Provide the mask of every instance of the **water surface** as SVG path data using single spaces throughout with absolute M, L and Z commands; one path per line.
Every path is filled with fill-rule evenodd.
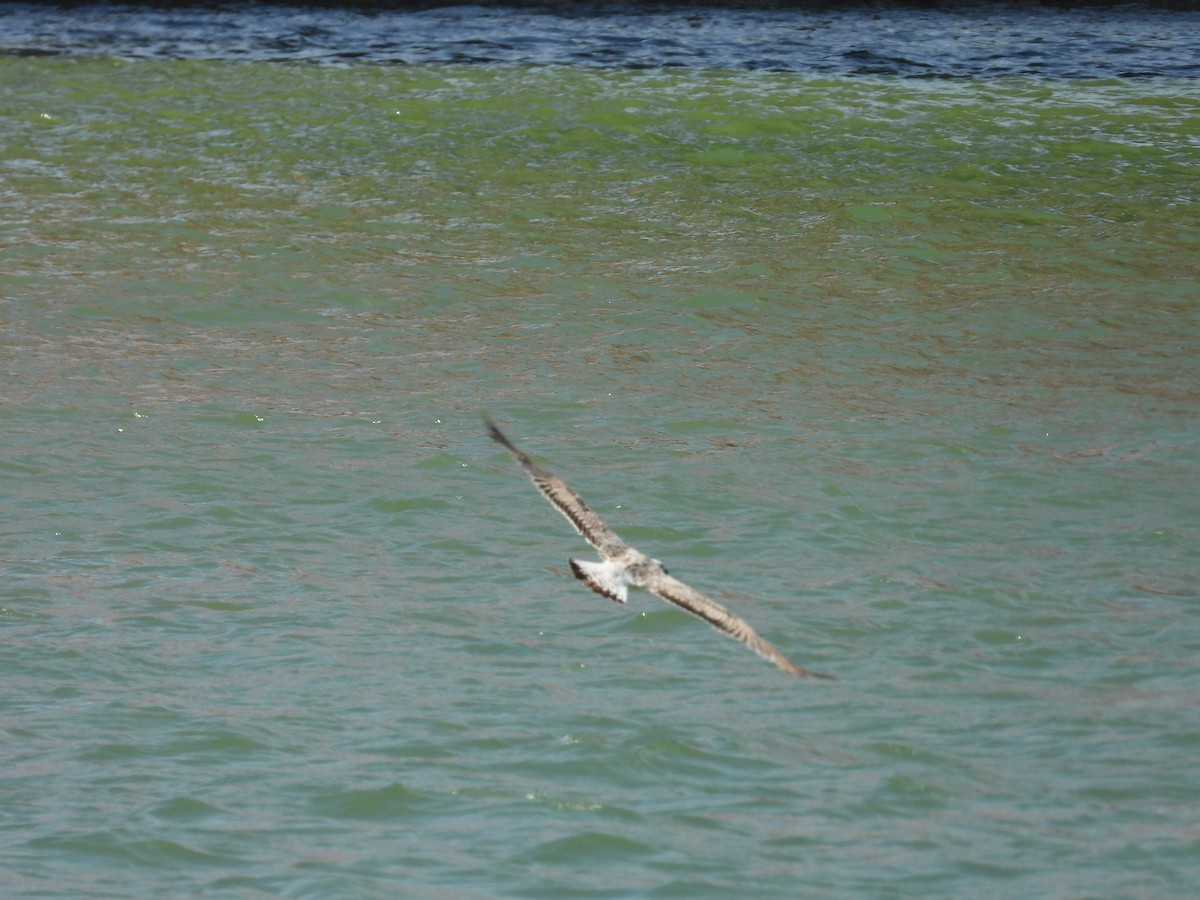
M 449 65 L 333 66 L 68 56 L 0 58 L 0 400 L 3 846 L 6 897 L 751 896 L 1185 896 L 1196 882 L 1198 574 L 1197 203 L 1200 91 L 1187 79 L 918 80 L 736 71 Z M 482 409 L 578 489 L 626 538 L 743 615 L 796 662 L 840 677 L 830 684 L 792 680 L 697 621 L 638 591 L 624 609 L 577 586 L 565 561 L 587 549 L 480 428 Z
M 747 4 L 663 4 L 567 2 L 453 5 L 403 2 L 365 5 L 245 3 L 137 5 L 86 2 L 64 9 L 51 5 L 0 3 L 0 52 L 45 55 L 99 54 L 134 59 L 200 58 L 344 64 L 510 63 L 618 68 L 688 67 L 782 71 L 832 75 L 892 75 L 919 78 L 1025 76 L 1065 78 L 1140 77 L 1194 77 L 1200 74 L 1200 12 L 1186 4 L 1042 5 L 1034 3 L 934 4 L 875 3 Z

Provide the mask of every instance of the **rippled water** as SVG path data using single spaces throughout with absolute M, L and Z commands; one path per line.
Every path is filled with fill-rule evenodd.
M 0 711 L 4 727 L 1 891 L 6 897 L 1187 896 L 1197 880 L 1200 457 L 1197 274 L 1200 90 L 1190 79 L 898 79 L 757 72 L 464 65 L 322 66 L 130 58 L 0 57 L 0 568 Z M 621 608 L 579 587 L 565 561 L 587 549 L 481 429 L 483 409 L 579 491 L 629 540 L 744 616 L 794 661 L 839 676 L 832 684 L 792 680 L 694 619 L 639 591 Z
M 0 4 L 0 52 L 40 54 L 105 54 L 139 59 L 212 58 L 269 61 L 416 63 L 508 63 L 630 67 L 680 66 L 840 74 L 945 77 L 1024 75 L 1073 78 L 1200 75 L 1200 11 L 1186 6 L 1128 5 L 1066 8 L 1025 3 L 949 4 L 945 7 L 901 4 L 803 4 L 761 9 L 734 6 L 567 2 L 563 3 L 500 5 L 379 4 L 347 9 L 261 4 L 128 6 L 117 4 L 84 4 L 65 14 L 58 8 L 26 4 Z

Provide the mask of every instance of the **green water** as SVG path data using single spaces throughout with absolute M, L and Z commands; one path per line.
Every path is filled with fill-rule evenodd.
M 0 566 L 2 785 L 0 892 L 26 897 L 1188 896 L 1200 876 L 1197 695 L 1200 656 L 1198 294 L 1200 88 L 1191 82 L 898 81 L 690 71 L 636 72 L 507 67 L 370 67 L 0 58 Z M 744 616 L 796 663 L 838 675 L 836 683 L 797 682 L 646 593 L 620 609 L 576 584 L 565 561 L 587 549 L 480 428 L 484 408 L 582 494 L 629 540 Z

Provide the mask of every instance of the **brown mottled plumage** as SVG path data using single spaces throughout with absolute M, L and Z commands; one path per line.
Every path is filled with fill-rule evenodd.
M 484 419 L 489 436 L 510 451 L 544 496 L 600 554 L 602 561 L 596 562 L 570 559 L 571 571 L 593 591 L 617 602 L 626 603 L 628 585 L 641 586 L 707 622 L 719 631 L 743 643 L 757 654 L 790 674 L 813 678 L 832 679 L 832 676 L 807 670 L 793 664 L 743 620 L 722 606 L 669 575 L 660 562 L 627 545 L 590 509 L 579 495 L 560 479 L 534 462 L 508 439 L 491 420 Z

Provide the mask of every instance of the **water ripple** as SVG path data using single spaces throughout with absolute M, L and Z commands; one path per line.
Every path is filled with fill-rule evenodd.
M 28 4 L 0 4 L 0 52 L 12 55 L 100 55 L 131 59 L 193 58 L 335 64 L 522 64 L 628 68 L 688 67 L 854 75 L 923 77 L 1040 76 L 1061 78 L 1194 77 L 1200 73 L 1200 11 L 1142 6 L 1059 8 L 1024 4 L 948 7 L 802 5 L 766 9 L 671 5 L 560 3 L 537 5 L 469 5 L 423 8 L 429 4 L 325 8 L 311 5 L 162 5 L 84 4 L 69 8 Z

